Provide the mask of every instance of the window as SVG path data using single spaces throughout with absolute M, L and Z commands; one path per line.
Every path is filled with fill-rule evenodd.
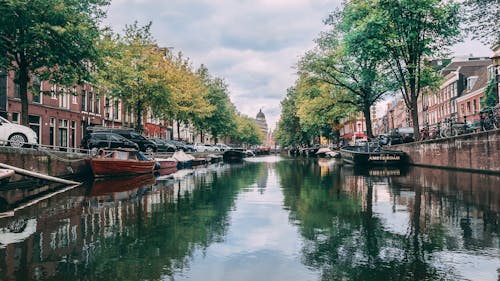
M 49 144 L 50 146 L 54 146 L 55 144 L 55 136 L 56 138 L 55 131 L 55 119 L 54 117 L 50 117 L 50 123 L 49 121 L 50 126 L 49 131 Z
M 461 111 L 462 115 L 465 115 L 465 108 L 464 104 L 461 104 Z
M 14 123 L 19 124 L 20 122 L 20 113 L 16 112 L 13 112 L 12 115 L 12 123 Z
M 473 109 L 474 115 L 477 111 L 477 102 L 475 98 L 473 101 Z
M 19 78 L 19 76 L 16 72 L 14 82 L 14 98 L 20 98 L 20 84 L 17 82 Z
M 59 125 L 58 131 L 59 135 L 58 142 L 58 146 L 63 147 L 67 147 L 68 145 L 68 120 L 62 119 L 61 120 L 60 118 L 58 126 Z
M 77 91 L 76 86 L 73 86 L 72 91 L 72 104 L 77 104 Z
M 114 103 L 113 114 L 113 119 L 118 120 L 119 118 L 119 102 L 117 99 Z
M 41 97 L 43 94 L 42 84 L 39 77 L 37 76 L 33 76 L 33 84 L 32 97 L 32 101 L 35 103 L 41 103 Z
M 69 107 L 69 94 L 67 88 L 63 88 L 62 95 L 60 97 L 59 102 L 59 106 L 62 108 L 64 108 L 68 109 Z
M 37 137 L 38 143 L 41 143 L 40 133 L 41 123 L 41 117 L 39 116 L 33 115 L 29 115 L 29 127 L 36 133 Z
M 478 77 L 476 76 L 472 76 L 467 78 L 467 89 L 468 91 L 472 90 L 472 89 L 474 86 L 476 82 Z
M 85 89 L 83 89 L 82 92 L 82 97 L 81 110 L 83 111 L 87 111 L 87 93 Z
M 77 147 L 76 128 L 76 121 L 72 120 L 71 123 L 71 137 L 70 135 L 71 139 L 72 147 Z
M 57 89 L 56 85 L 51 85 L 51 98 L 53 99 L 57 99 Z
M 468 101 L 467 104 L 467 114 L 470 114 L 471 110 L 470 101 Z

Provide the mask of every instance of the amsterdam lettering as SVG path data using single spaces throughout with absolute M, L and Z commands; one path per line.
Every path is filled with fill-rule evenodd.
M 400 156 L 396 155 L 374 155 L 369 157 L 369 160 L 374 161 L 383 161 L 396 160 L 400 160 Z

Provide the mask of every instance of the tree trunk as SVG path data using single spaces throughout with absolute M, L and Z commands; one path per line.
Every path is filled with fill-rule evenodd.
M 366 133 L 367 135 L 370 139 L 374 137 L 373 134 L 372 129 L 371 114 L 370 109 L 370 105 L 366 105 L 365 103 L 363 110 L 364 116 L 365 117 Z
M 178 120 L 176 120 L 177 128 L 177 140 L 178 140 L 182 139 L 180 137 L 180 121 Z
M 135 126 L 136 131 L 142 134 L 143 130 L 142 125 L 142 113 L 143 109 L 142 106 L 142 102 L 138 102 L 136 106 L 136 128 Z
M 21 104 L 21 120 L 20 120 L 22 125 L 29 126 L 29 117 L 28 106 L 29 108 L 28 99 L 28 92 L 27 94 L 29 80 L 29 76 L 27 67 L 23 64 L 19 65 L 17 83 L 19 85 L 19 89 Z
M 414 96 L 412 96 L 412 105 L 411 111 L 410 111 L 413 124 L 414 134 L 414 138 L 415 140 L 419 140 L 420 138 L 420 131 L 419 126 L 418 113 L 417 98 Z

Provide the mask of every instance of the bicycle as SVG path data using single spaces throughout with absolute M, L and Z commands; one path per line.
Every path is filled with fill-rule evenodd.
M 499 111 L 500 107 L 500 104 L 497 105 L 493 107 L 486 108 L 480 112 L 480 118 L 481 130 L 484 131 L 496 129 L 500 129 L 500 115 Z
M 443 129 L 441 133 L 441 137 L 445 137 L 458 136 L 458 135 L 472 133 L 476 131 L 476 129 L 467 123 L 466 118 L 468 116 L 464 116 L 464 122 L 462 122 L 458 121 L 458 118 L 456 114 L 450 117 L 445 119 L 446 124 L 447 124 L 445 128 Z

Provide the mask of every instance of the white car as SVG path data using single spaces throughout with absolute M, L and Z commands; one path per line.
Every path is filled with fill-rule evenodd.
M 24 146 L 27 144 L 37 144 L 37 136 L 35 132 L 31 128 L 21 125 L 13 123 L 2 117 L 0 117 L 0 143 L 8 145 L 19 148 Z
M 215 147 L 218 147 L 220 151 L 226 151 L 231 149 L 231 147 L 229 147 L 229 146 L 225 144 L 220 143 L 215 145 L 217 146 Z
M 218 151 L 220 150 L 216 147 L 212 146 L 208 144 L 205 144 L 199 143 L 194 146 L 198 152 L 211 152 Z

